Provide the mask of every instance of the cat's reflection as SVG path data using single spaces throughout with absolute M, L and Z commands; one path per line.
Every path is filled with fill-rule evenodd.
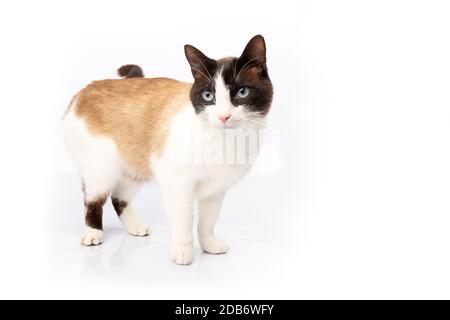
M 97 246 L 89 246 L 91 247 L 82 246 L 83 260 L 81 266 L 82 273 L 103 273 L 103 272 L 125 267 L 129 262 L 132 255 L 146 247 L 150 244 L 150 237 L 137 237 L 129 235 L 123 235 L 118 247 L 114 249 L 111 255 L 110 245 L 115 241 L 108 241 L 108 243 Z
M 82 262 L 80 268 L 80 276 L 84 277 L 90 275 L 88 274 L 96 275 L 103 272 L 102 261 L 102 256 L 103 246 L 93 246 L 91 247 L 81 246 L 81 250 L 83 254 L 82 258 Z
M 116 267 L 121 267 L 125 266 L 130 259 L 132 254 L 146 247 L 150 244 L 150 237 L 139 237 L 127 235 L 123 237 L 121 244 L 117 250 L 113 254 L 108 261 L 108 265 L 113 268 Z

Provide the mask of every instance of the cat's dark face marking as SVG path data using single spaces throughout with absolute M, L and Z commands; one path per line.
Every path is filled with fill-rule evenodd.
M 266 50 L 264 38 L 259 35 L 252 38 L 239 58 L 231 57 L 218 60 L 210 59 L 197 49 L 189 45 L 185 45 L 185 51 L 195 81 L 192 87 L 190 95 L 191 101 L 196 113 L 200 115 L 204 113 L 210 124 L 220 127 L 237 126 L 240 121 L 256 121 L 255 118 L 263 118 L 269 111 L 273 94 L 273 88 L 268 73 L 266 63 Z

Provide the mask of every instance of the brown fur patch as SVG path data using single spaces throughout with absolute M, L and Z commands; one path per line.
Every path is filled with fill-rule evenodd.
M 140 180 L 146 180 L 150 178 L 151 174 L 149 161 L 150 155 L 161 153 L 167 136 L 171 119 L 182 107 L 190 103 L 189 94 L 192 84 L 165 78 L 131 78 L 129 79 L 96 81 L 79 92 L 74 107 L 75 113 L 85 121 L 89 130 L 92 134 L 110 137 L 114 140 L 122 157 L 126 161 L 129 177 Z
M 102 196 L 97 199 L 93 201 L 85 202 L 86 213 L 85 217 L 85 221 L 86 225 L 90 227 L 95 229 L 102 230 L 103 228 L 102 220 L 103 210 L 103 205 L 105 204 L 106 200 L 106 196 Z
M 117 198 L 112 198 L 112 203 L 115 210 L 118 216 L 120 217 L 124 209 L 127 207 L 128 203 L 125 201 L 120 200 Z
M 118 71 L 119 76 L 129 78 L 144 77 L 144 75 L 143 71 L 140 66 L 134 65 L 124 65 L 119 68 Z

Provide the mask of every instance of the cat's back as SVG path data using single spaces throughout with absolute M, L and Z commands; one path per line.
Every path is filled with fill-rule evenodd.
M 168 78 L 130 78 L 128 79 L 111 79 L 95 81 L 90 84 L 80 91 L 76 96 L 76 105 L 74 105 L 74 111 L 81 116 L 88 116 L 95 113 L 95 118 L 99 118 L 105 111 L 109 114 L 114 113 L 148 111 L 161 112 L 180 103 L 188 102 L 190 89 L 192 84 Z

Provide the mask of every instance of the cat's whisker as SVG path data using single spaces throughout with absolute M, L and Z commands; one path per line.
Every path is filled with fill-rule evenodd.
M 265 123 L 262 121 L 257 121 L 248 119 L 245 121 L 250 122 L 258 124 L 262 124 L 261 125 Z
M 265 121 L 263 120 L 259 120 L 246 118 L 244 121 L 245 121 L 256 124 L 260 125 L 264 125 L 265 123 Z
M 208 74 L 209 76 L 208 80 L 209 79 L 211 81 L 212 81 L 212 77 L 208 70 L 200 59 L 197 59 L 203 67 Z
M 197 68 L 194 67 L 191 69 L 195 70 L 203 75 L 207 80 L 211 81 L 213 80 L 204 73 Z
M 247 117 L 252 118 L 250 117 L 259 118 L 263 118 L 264 116 L 261 112 L 257 111 L 253 111 L 251 112 L 247 112 Z
M 246 66 L 250 64 L 252 61 L 256 60 L 256 56 L 255 58 L 250 59 L 240 70 L 236 79 L 237 80 L 238 80 L 242 72 L 244 72 L 246 70 Z

